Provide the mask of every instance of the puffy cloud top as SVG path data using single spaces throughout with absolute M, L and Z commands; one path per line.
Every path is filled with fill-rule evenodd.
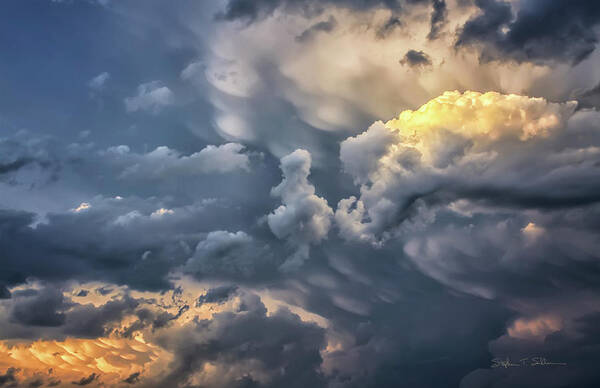
M 575 175 L 587 175 L 590 171 L 572 164 L 576 159 L 592 163 L 597 157 L 596 149 L 584 143 L 577 144 L 578 149 L 564 143 L 564 139 L 584 129 L 575 123 L 576 102 L 552 103 L 543 99 L 514 95 L 503 95 L 495 92 L 481 93 L 469 91 L 462 93 L 447 92 L 415 110 L 407 110 L 385 124 L 377 121 L 366 132 L 342 141 L 340 155 L 345 171 L 352 175 L 361 188 L 361 199 L 349 198 L 339 202 L 336 218 L 342 234 L 347 238 L 380 242 L 390 236 L 391 230 L 405 221 L 426 214 L 416 209 L 430 202 L 444 202 L 464 198 L 490 199 L 502 196 L 508 201 L 525 202 L 547 197 L 547 201 L 567 200 L 554 189 L 550 195 L 550 185 L 566 186 L 567 171 Z M 535 157 L 536 165 L 529 164 Z
M 302 259 L 298 256 L 292 261 L 297 262 L 307 258 L 308 244 L 319 242 L 326 237 L 330 228 L 333 212 L 324 198 L 315 195 L 315 187 L 308 181 L 311 165 L 311 157 L 309 151 L 299 149 L 282 158 L 280 167 L 283 173 L 283 179 L 281 183 L 272 189 L 271 194 L 282 199 L 283 204 L 268 215 L 268 223 L 271 230 L 278 238 L 282 239 L 286 238 L 307 253 L 301 255 Z

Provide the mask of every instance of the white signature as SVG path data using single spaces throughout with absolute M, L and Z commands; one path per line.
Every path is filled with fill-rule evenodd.
M 524 367 L 547 366 L 567 366 L 567 363 L 563 362 L 559 362 L 549 361 L 546 357 L 537 356 L 535 357 L 528 357 L 522 358 L 515 362 L 514 362 L 508 357 L 503 359 L 497 358 L 492 359 L 492 368 L 501 368 Z

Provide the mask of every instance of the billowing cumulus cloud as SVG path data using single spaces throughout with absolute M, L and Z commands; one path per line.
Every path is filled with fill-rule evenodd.
M 308 257 L 310 244 L 317 243 L 326 238 L 331 225 L 331 219 L 333 212 L 324 198 L 315 195 L 315 187 L 308 181 L 311 165 L 311 155 L 305 150 L 299 149 L 281 159 L 281 169 L 283 173 L 283 181 L 270 191 L 273 196 L 281 198 L 282 204 L 267 216 L 269 228 L 280 239 L 286 239 L 298 249 L 284 264 L 282 269 L 290 269 L 301 265 Z
M 586 201 L 585 197 L 594 187 L 594 183 L 573 192 L 559 190 L 552 194 L 549 188 L 568 187 L 570 179 L 583 179 L 591 172 L 584 166 L 594 164 L 597 157 L 596 146 L 588 140 L 569 144 L 564 140 L 576 133 L 589 132 L 589 128 L 580 126 L 577 122 L 591 112 L 573 115 L 577 103 L 550 103 L 545 100 L 514 95 L 503 95 L 491 92 L 483 94 L 475 92 L 448 92 L 413 111 L 406 111 L 386 123 L 376 122 L 364 133 L 346 140 L 341 145 L 340 155 L 345 171 L 352 175 L 361 190 L 360 198 L 353 197 L 340 201 L 336 215 L 343 236 L 376 242 L 385 240 L 403 227 L 414 228 L 423 223 L 427 224 L 434 215 L 426 211 L 433 206 L 460 200 L 497 202 L 516 207 L 558 206 L 566 202 Z M 534 157 L 536 162 L 535 168 L 529 163 Z M 589 136 L 593 139 L 598 136 L 592 131 Z M 574 160 L 581 160 L 583 164 L 579 167 Z

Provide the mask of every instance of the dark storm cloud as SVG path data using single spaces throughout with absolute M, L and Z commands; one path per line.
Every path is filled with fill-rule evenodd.
M 431 28 L 429 33 L 427 37 L 429 40 L 433 40 L 437 38 L 443 25 L 445 24 L 447 15 L 447 9 L 445 0 L 432 0 L 433 11 L 431 15 Z
M 216 251 L 210 251 L 218 245 L 218 236 L 209 232 L 222 221 L 225 226 L 235 220 L 238 210 L 234 208 L 223 208 L 211 201 L 181 208 L 174 208 L 163 215 L 155 212 L 164 205 L 154 200 L 98 198 L 91 201 L 90 208 L 78 212 L 72 211 L 61 214 L 49 214 L 47 222 L 31 227 L 35 217 L 31 213 L 8 210 L 0 210 L 0 245 L 3 251 L 4 267 L 0 280 L 7 285 L 20 283 L 30 276 L 44 280 L 59 279 L 66 277 L 79 277 L 132 285 L 143 288 L 160 288 L 169 287 L 166 277 L 169 271 L 183 264 L 192 257 L 197 266 L 192 269 L 197 276 L 236 274 L 247 279 L 250 274 L 256 274 L 258 268 L 276 267 L 265 243 L 248 241 L 249 247 L 255 247 L 244 251 L 232 250 L 231 261 L 221 260 Z M 194 247 L 207 233 L 210 238 L 194 252 Z M 206 224 L 197 224 L 196 219 L 203 213 Z M 137 233 L 144 233 L 146 237 L 139 238 Z M 222 217 L 226 213 L 233 212 L 230 217 Z M 39 257 L 47 258 L 40 262 Z
M 248 0 L 229 0 L 224 11 L 217 14 L 217 19 L 228 20 L 244 19 L 250 22 L 273 13 L 276 9 L 281 8 L 285 11 L 302 12 L 309 14 L 317 14 L 322 12 L 326 6 L 338 6 L 358 10 L 365 10 L 377 8 L 387 8 L 395 11 L 399 11 L 402 5 L 402 1 L 396 0 L 328 0 L 321 2 L 313 0 L 304 0 L 300 1 L 288 0 L 260 0 L 256 1 Z
M 397 28 L 402 26 L 403 25 L 401 19 L 396 16 L 392 16 L 377 30 L 377 34 L 376 34 L 378 38 L 386 38 L 391 32 Z
M 576 330 L 560 329 L 541 345 L 504 336 L 508 325 L 521 316 L 534 316 L 538 310 L 518 306 L 523 300 L 538 302 L 551 312 L 564 313 L 552 303 L 563 293 L 565 305 L 575 306 L 579 287 L 587 290 L 595 301 L 599 280 L 597 235 L 599 230 L 598 191 L 595 118 L 588 111 L 577 117 L 581 124 L 559 139 L 545 139 L 542 146 L 515 150 L 485 181 L 464 171 L 432 188 L 420 191 L 422 181 L 402 181 L 386 194 L 395 201 L 402 190 L 416 188 L 399 213 L 383 211 L 394 227 L 409 219 L 407 230 L 381 247 L 339 239 L 335 225 L 327 238 L 311 247 L 310 259 L 294 272 L 282 274 L 276 269 L 296 248 L 274 236 L 264 216 L 278 207 L 279 198 L 269 198 L 269 190 L 281 181 L 278 160 L 266 150 L 281 155 L 300 147 L 310 148 L 317 163 L 309 178 L 316 195 L 333 205 L 359 189 L 351 186 L 351 178 L 340 173 L 339 144 L 351 130 L 322 132 L 297 120 L 298 111 L 272 93 L 280 83 L 293 87 L 278 66 L 257 68 L 265 87 L 253 98 L 231 98 L 234 107 L 256 129 L 257 147 L 234 154 L 251 155 L 251 164 L 222 177 L 209 174 L 192 160 L 193 173 L 181 173 L 181 159 L 223 141 L 212 129 L 210 110 L 205 107 L 207 69 L 198 36 L 210 36 L 208 19 L 214 11 L 191 12 L 188 3 L 131 7 L 123 2 L 109 2 L 115 7 L 87 9 L 83 2 L 65 2 L 31 13 L 7 11 L 0 24 L 3 33 L 31 49 L 18 52 L 0 39 L 4 51 L 16 53 L 0 64 L 15 103 L 2 96 L 3 115 L 12 110 L 59 140 L 60 147 L 31 138 L 22 140 L 0 167 L 27 187 L 39 179 L 22 174 L 39 167 L 37 160 L 57 162 L 61 167 L 52 192 L 27 188 L 13 195 L 13 207 L 30 211 L 0 210 L 0 298 L 10 296 L 8 288 L 34 278 L 44 281 L 106 281 L 142 290 L 163 290 L 172 287 L 167 274 L 180 269 L 199 281 L 224 281 L 188 304 L 174 303 L 167 312 L 161 302 L 112 295 L 120 289 L 112 285 L 98 288 L 111 300 L 99 306 L 77 303 L 94 291 L 74 289 L 71 301 L 60 285 L 14 291 L 11 299 L 0 300 L 7 323 L 0 331 L 8 339 L 34 339 L 115 335 L 131 339 L 140 331 L 160 338 L 160 345 L 174 353 L 174 362 L 155 387 L 191 384 L 205 365 L 217 366 L 217 380 L 203 385 L 235 387 L 454 387 L 471 371 L 487 369 L 491 358 L 519 350 L 540 352 L 560 361 L 563 350 L 569 363 L 583 362 L 555 382 L 589 385 L 597 378 L 597 314 L 579 311 L 565 320 L 576 324 Z M 541 52 L 546 41 L 526 28 L 527 12 L 511 25 L 511 9 L 497 2 L 478 2 L 486 12 L 464 29 L 473 37 L 460 45 L 483 43 L 515 58 L 547 58 Z M 385 36 L 401 24 L 399 1 L 325 1 L 229 0 L 220 18 L 255 22 L 277 9 L 325 18 L 327 5 L 362 11 L 385 7 L 394 11 L 383 28 Z M 127 114 L 122 101 L 142 84 L 159 78 L 181 102 L 154 114 Z M 267 313 L 263 304 L 243 288 L 255 286 L 328 321 L 327 328 L 318 327 L 285 310 Z M 472 143 L 442 133 L 443 146 L 435 151 L 437 170 L 449 169 L 472 149 Z M 557 49 L 545 50 L 560 58 L 586 51 L 581 41 L 566 49 L 562 37 L 586 36 L 572 17 L 576 12 L 566 12 L 566 26 L 557 28 Z M 429 39 L 442 38 L 447 12 L 444 0 L 403 2 L 431 6 Z M 217 313 L 212 320 L 183 321 L 196 302 L 228 305 L 235 310 Z M 200 86 L 194 101 L 178 75 L 192 60 L 198 63 Z M 110 73 L 110 80 L 89 105 L 89 80 L 96 75 Z M 415 49 L 412 59 L 405 55 L 406 66 L 430 66 L 432 59 Z M 99 384 L 97 374 L 66 379 L 64 384 Z M 494 375 L 478 386 L 509 386 L 517 382 Z M 335 27 L 326 21 L 312 25 L 301 40 Z M 146 383 L 139 372 L 118 377 L 121 384 Z M 45 215 L 49 198 L 60 205 L 41 218 L 29 206 L 39 205 Z M 556 5 L 531 1 L 539 15 L 546 15 Z M 529 237 L 522 231 L 531 220 L 542 229 Z M 416 155 L 402 155 L 404 166 L 417 169 Z M 443 207 L 461 198 L 469 203 L 453 212 Z M 14 383 L 8 373 L 0 376 L 0 385 Z M 192 122 L 199 129 L 193 134 L 181 121 Z M 370 162 L 362 159 L 354 167 L 367 170 Z M 53 90 L 47 101 L 40 97 L 40 90 Z M 135 320 L 124 328 L 119 325 L 125 316 Z M 530 54 L 519 53 L 518 42 L 529 48 Z M 405 243 L 413 239 L 415 249 L 405 251 Z M 289 200 L 290 213 L 302 208 Z M 321 353 L 330 338 L 334 349 Z M 499 35 L 506 24 L 510 38 Z M 365 114 L 351 124 L 358 129 Z M 69 56 L 52 56 L 57 52 L 70 52 Z M 24 19 L 34 28 L 21 28 Z M 364 112 L 358 103 L 351 111 Z M 76 211 L 82 201 L 90 205 Z
M 74 336 L 80 338 L 95 338 L 108 335 L 114 331 L 114 325 L 118 326 L 124 317 L 135 313 L 142 301 L 133 298 L 126 294 L 118 297 L 113 296 L 110 300 L 98 307 L 91 304 L 78 304 L 63 295 L 63 289 L 56 285 L 47 284 L 35 294 L 21 295 L 15 292 L 12 299 L 4 303 L 9 312 L 8 317 L 0 320 L 2 336 L 5 339 L 13 335 L 23 338 L 54 338 L 61 339 L 67 336 Z
M 182 268 L 183 272 L 192 276 L 199 280 L 207 278 L 247 280 L 252 279 L 259 279 L 272 276 L 276 273 L 276 269 L 283 259 L 279 255 L 275 255 L 273 247 L 277 244 L 275 240 L 270 244 L 263 240 L 259 240 L 243 231 L 232 232 L 224 231 L 214 231 L 208 234 L 206 238 L 198 243 L 194 252 Z
M 598 355 L 600 350 L 600 313 L 596 311 L 577 318 L 572 328 L 564 328 L 547 336 L 542 342 L 534 338 L 515 338 L 505 335 L 490 343 L 490 348 L 493 358 L 503 360 L 509 359 L 514 363 L 518 363 L 522 360 L 529 365 L 542 358 L 547 361 L 567 365 L 544 365 L 508 368 L 480 369 L 472 372 L 463 379 L 460 387 L 469 388 L 480 388 L 484 387 L 495 388 L 505 387 L 518 388 L 525 388 L 534 385 L 539 385 L 550 388 L 555 388 L 567 386 L 575 386 L 585 388 L 594 388 L 600 379 L 600 373 L 596 367 L 600 359 Z
M 514 60 L 518 62 L 528 62 L 540 63 L 556 61 L 569 63 L 574 65 L 587 58 L 596 47 L 598 41 L 596 27 L 600 21 L 600 5 L 597 1 L 579 0 L 558 0 L 554 1 L 536 0 L 525 0 L 520 2 L 518 12 L 514 15 L 508 2 L 497 0 L 476 0 L 475 4 L 481 9 L 482 14 L 474 17 L 465 24 L 459 34 L 456 46 L 481 45 L 481 59 L 485 61 L 496 60 Z
M 0 299 L 10 299 L 11 297 L 11 293 L 7 286 L 3 284 L 1 284 L 0 287 Z
M 593 87 L 582 92 L 574 96 L 580 103 L 579 107 L 582 109 L 595 107 L 596 109 L 600 108 L 600 82 Z
M 183 305 L 178 308 L 178 312 L 174 314 L 167 311 L 155 311 L 145 306 L 135 311 L 135 315 L 138 319 L 122 330 L 117 330 L 116 333 L 120 336 L 126 338 L 132 338 L 134 334 L 146 328 L 151 328 L 153 332 L 158 329 L 166 328 L 170 324 L 178 319 L 190 309 L 189 305 Z
M 283 309 L 267 316 L 265 307 L 256 295 L 247 294 L 242 296 L 240 311 L 216 313 L 211 320 L 197 320 L 179 329 L 164 334 L 158 341 L 175 353 L 176 357 L 171 366 L 171 373 L 159 381 L 155 382 L 155 386 L 172 386 L 184 384 L 195 371 L 201 370 L 205 363 L 209 362 L 217 368 L 216 381 L 207 385 L 211 387 L 226 386 L 245 386 L 292 387 L 325 387 L 325 379 L 318 369 L 322 361 L 319 351 L 325 347 L 324 330 L 314 324 L 302 322 L 299 317 Z M 247 371 L 245 376 L 237 375 L 236 369 Z M 266 384 L 261 384 L 262 376 L 267 376 L 268 380 Z M 247 365 L 254 365 L 249 370 Z
M 410 67 L 426 67 L 432 65 L 431 57 L 424 52 L 419 50 L 419 51 L 411 49 L 411 50 L 407 51 L 404 57 L 399 61 L 403 65 L 407 65 Z
M 10 386 L 14 386 L 17 382 L 16 374 L 18 370 L 12 367 L 7 369 L 5 373 L 0 375 L 0 387 L 8 384 Z
M 128 384 L 135 384 L 139 382 L 140 380 L 140 372 L 135 372 L 130 375 L 125 379 L 122 381 Z
M 79 297 L 84 297 L 88 295 L 89 293 L 89 291 L 85 290 L 81 289 L 83 290 L 80 290 L 76 296 Z
M 77 381 L 73 381 L 72 383 L 73 385 L 84 386 L 88 385 L 95 381 L 99 379 L 99 375 L 93 373 L 87 377 L 81 379 Z
M 28 385 L 29 387 L 33 387 L 34 388 L 42 386 L 44 383 L 44 381 L 43 380 L 38 378 L 39 379 L 32 380 Z
M 206 303 L 216 303 L 220 304 L 230 299 L 231 296 L 238 290 L 237 286 L 233 285 L 227 286 L 228 285 L 209 289 L 206 293 L 200 296 L 197 301 L 197 306 L 200 306 Z
M 432 9 L 430 21 L 430 31 L 427 39 L 436 39 L 446 21 L 447 9 L 445 0 L 329 0 L 325 1 L 305 0 L 300 1 L 286 0 L 261 0 L 257 1 L 247 0 L 229 0 L 224 11 L 217 13 L 216 18 L 220 20 L 243 20 L 250 22 L 271 15 L 276 9 L 281 9 L 285 12 L 300 12 L 309 17 L 323 13 L 329 6 L 348 8 L 357 11 L 368 11 L 380 8 L 390 9 L 394 15 L 378 30 L 377 37 L 384 38 L 394 28 L 401 25 L 401 21 L 397 16 L 405 6 L 420 4 L 431 4 Z M 331 20 L 320 22 L 310 27 L 297 37 L 297 41 L 304 41 L 308 39 L 318 31 L 330 32 L 336 26 Z
M 0 164 L 0 174 L 5 174 L 14 171 L 16 171 L 28 164 L 32 162 L 32 160 L 27 158 L 20 158 L 16 160 L 11 162 L 3 163 Z
M 40 184 L 40 177 L 35 176 L 38 180 L 28 179 L 27 174 L 32 174 L 37 170 L 43 173 L 48 181 L 55 179 L 61 168 L 61 162 L 53 155 L 57 145 L 49 139 L 45 138 L 41 138 L 36 142 L 27 142 L 27 132 L 20 132 L 15 135 L 4 138 L 0 137 L 0 179 L 8 180 L 13 185 L 22 183 L 30 185 Z M 16 175 L 23 171 L 21 176 Z
M 35 295 L 33 298 L 27 298 L 21 302 L 16 302 L 11 313 L 12 320 L 23 325 L 34 326 L 62 326 L 65 322 L 66 316 L 64 312 L 69 306 L 64 300 L 63 296 L 61 291 L 56 289 L 46 289 L 43 293 Z

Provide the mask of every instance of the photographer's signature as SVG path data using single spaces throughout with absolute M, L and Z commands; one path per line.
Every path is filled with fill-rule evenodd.
M 561 362 L 551 361 L 544 357 L 537 356 L 535 357 L 528 357 L 522 358 L 516 361 L 511 360 L 509 357 L 503 358 L 496 358 L 492 359 L 492 363 L 491 368 L 501 368 L 524 367 L 549 366 L 567 366 L 567 363 Z

